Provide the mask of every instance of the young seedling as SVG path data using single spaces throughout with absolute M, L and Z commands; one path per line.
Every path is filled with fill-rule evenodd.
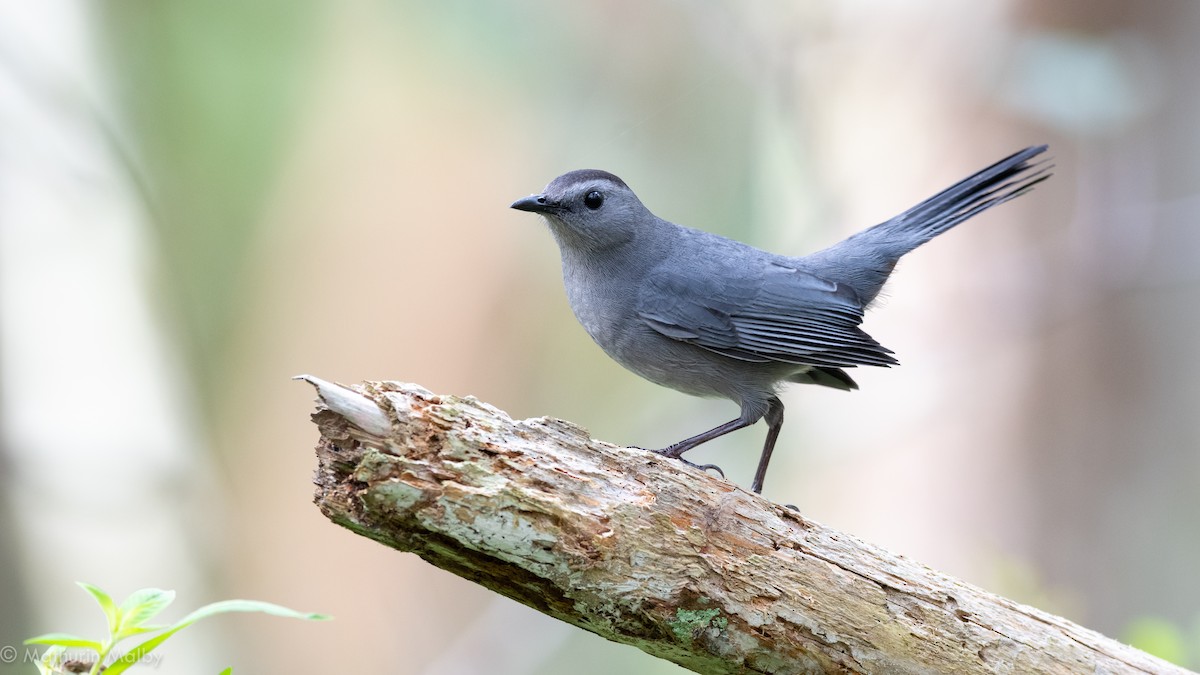
M 173 624 L 151 624 L 147 623 L 173 602 L 175 591 L 150 588 L 135 591 L 118 606 L 106 592 L 90 584 L 79 582 L 80 586 L 96 600 L 107 618 L 108 637 L 102 640 L 93 640 L 65 633 L 49 633 L 25 640 L 26 645 L 50 645 L 37 664 L 42 675 L 58 675 L 65 672 L 84 672 L 79 668 L 88 666 L 80 661 L 65 660 L 69 650 L 88 650 L 96 653 L 96 658 L 87 671 L 90 675 L 96 675 L 103 671 L 107 675 L 118 675 L 137 663 L 177 632 L 202 619 L 215 615 L 234 612 L 259 612 L 279 616 L 310 620 L 328 620 L 329 616 L 313 613 L 302 613 L 271 603 L 239 599 L 216 602 L 197 609 Z M 150 634 L 157 633 L 134 646 L 105 667 L 105 663 L 118 643 L 130 638 Z M 220 675 L 229 675 L 233 670 L 228 668 Z

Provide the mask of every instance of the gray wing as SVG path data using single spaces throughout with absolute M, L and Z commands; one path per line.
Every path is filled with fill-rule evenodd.
M 852 289 L 782 263 L 770 263 L 756 270 L 735 268 L 720 270 L 691 269 L 655 270 L 644 282 L 638 296 L 637 314 L 649 327 L 665 336 L 693 344 L 728 357 L 749 362 L 782 362 L 823 367 L 886 366 L 898 363 L 886 349 L 858 327 L 863 318 L 863 309 Z

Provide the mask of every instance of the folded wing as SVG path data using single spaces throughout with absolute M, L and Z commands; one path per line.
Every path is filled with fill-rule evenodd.
M 639 294 L 637 313 L 648 326 L 666 337 L 694 344 L 727 357 L 750 362 L 782 362 L 819 367 L 887 366 L 898 363 L 886 349 L 858 327 L 863 318 L 863 308 L 852 289 L 782 263 L 772 263 L 758 271 L 740 270 L 734 275 L 696 268 L 655 271 L 646 279 Z

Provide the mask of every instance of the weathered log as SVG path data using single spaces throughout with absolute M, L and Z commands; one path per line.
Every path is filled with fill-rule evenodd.
M 367 383 L 350 389 L 305 376 L 317 388 L 324 404 L 313 417 L 321 432 L 315 503 L 335 523 L 401 551 L 412 551 L 434 565 L 571 624 L 703 673 L 1179 673 L 1187 671 L 1051 614 L 997 596 L 815 522 L 726 481 L 643 450 L 618 447 L 595 440 L 574 424 L 546 418 L 518 421 L 477 399 L 435 395 L 415 385 L 392 382 Z

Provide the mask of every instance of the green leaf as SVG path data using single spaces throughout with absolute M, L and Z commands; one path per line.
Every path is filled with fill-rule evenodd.
M 270 603 L 247 600 L 227 600 L 209 604 L 194 611 L 171 626 L 164 632 L 141 643 L 125 654 L 105 671 L 105 675 L 118 675 L 155 649 L 171 636 L 190 625 L 204 618 L 224 613 L 239 612 L 259 612 L 277 616 L 310 620 L 329 620 L 330 616 L 314 613 L 303 613 Z
M 146 588 L 134 592 L 123 601 L 119 609 L 120 622 L 117 639 L 134 634 L 132 631 L 151 619 L 172 603 L 175 598 L 175 592 L 171 590 L 165 590 L 154 588 Z
M 123 626 L 120 630 L 119 634 L 113 638 L 114 643 L 134 636 L 150 632 L 158 631 L 169 627 L 164 624 L 148 624 L 139 626 Z
M 140 660 L 160 645 L 167 639 L 186 626 L 178 626 L 145 641 L 124 654 L 104 671 L 106 675 L 118 675 Z
M 29 645 L 39 644 L 60 646 L 66 648 L 81 648 L 93 650 L 98 653 L 104 648 L 100 642 L 65 633 L 48 633 L 24 640 L 24 644 Z
M 320 621 L 332 619 L 327 615 L 316 613 L 303 613 L 272 603 L 250 600 L 233 599 L 212 603 L 195 610 L 171 627 L 183 627 L 201 619 L 218 614 L 238 612 L 258 612 L 276 616 L 306 620 Z
M 232 675 L 232 667 L 227 667 L 218 675 Z
M 110 634 L 115 635 L 118 629 L 119 619 L 119 611 L 115 603 L 109 595 L 97 587 L 85 582 L 77 582 L 77 584 L 90 594 L 98 603 L 104 612 L 106 617 Z

